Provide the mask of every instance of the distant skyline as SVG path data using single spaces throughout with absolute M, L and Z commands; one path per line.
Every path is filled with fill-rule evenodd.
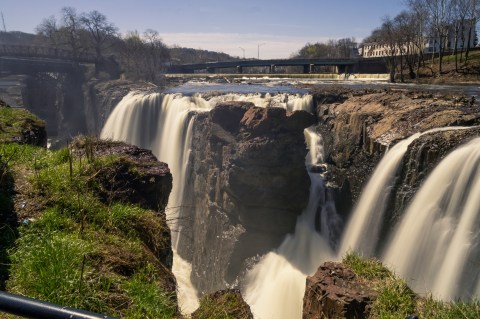
M 141 0 L 134 1 L 108 0 L 85 0 L 79 1 L 57 0 L 0 0 L 0 10 L 3 14 L 7 31 L 20 31 L 34 33 L 36 28 L 44 19 L 53 15 L 59 18 L 61 7 L 75 7 L 78 13 L 96 10 L 102 13 L 119 28 L 120 33 L 136 30 L 142 34 L 147 28 L 157 30 L 166 44 L 221 52 L 240 57 L 256 58 L 260 52 L 260 58 L 287 58 L 296 52 L 307 43 L 324 42 L 330 39 L 353 37 L 358 41 L 368 36 L 372 30 L 380 26 L 384 16 L 393 17 L 406 8 L 403 0 L 343 0 L 339 1 L 323 0 L 244 0 L 240 1 L 222 0 Z

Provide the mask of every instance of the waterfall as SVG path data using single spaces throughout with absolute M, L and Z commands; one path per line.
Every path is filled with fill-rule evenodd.
M 264 95 L 258 94 L 226 94 L 208 98 L 198 94 L 191 96 L 184 96 L 180 94 L 147 94 L 139 92 L 131 92 L 120 101 L 109 117 L 101 133 L 101 138 L 122 141 L 152 150 L 159 160 L 167 163 L 173 176 L 173 187 L 166 210 L 168 223 L 172 231 L 172 248 L 174 252 L 173 273 L 177 279 L 179 304 L 183 313 L 188 314 L 194 311 L 198 306 L 198 294 L 190 281 L 191 265 L 176 254 L 176 246 L 179 236 L 182 236 L 181 225 L 176 225 L 178 213 L 183 205 L 185 180 L 189 173 L 189 163 L 192 128 L 196 113 L 209 111 L 218 103 L 225 101 L 247 101 L 261 107 L 281 107 L 291 111 L 300 109 L 311 111 L 312 105 L 312 97 L 308 95 L 304 96 L 289 94 Z
M 174 251 L 173 272 L 177 278 L 179 303 L 182 310 L 186 313 L 192 313 L 198 306 L 198 296 L 190 281 L 191 266 L 176 253 L 177 236 L 181 233 L 181 225 L 177 225 L 177 218 L 182 205 L 185 181 L 187 175 L 192 127 L 194 116 L 192 112 L 208 111 L 212 106 L 204 100 L 195 96 L 191 97 L 185 97 L 178 94 L 174 95 L 150 94 L 131 92 L 120 101 L 109 117 L 101 133 L 101 138 L 106 139 L 118 140 L 152 150 L 159 160 L 167 163 L 174 178 L 172 190 L 166 210 L 167 218 L 171 231 L 172 243 L 172 250 Z
M 385 154 L 373 173 L 372 176 L 364 189 L 358 203 L 346 228 L 338 254 L 340 259 L 347 251 L 354 251 L 368 257 L 375 256 L 378 251 L 379 238 L 383 221 L 385 210 L 397 177 L 397 172 L 402 162 L 403 157 L 409 146 L 413 141 L 423 135 L 436 132 L 450 130 L 468 129 L 471 127 L 442 127 L 415 134 L 399 142 Z
M 326 219 L 335 220 L 335 214 L 328 216 L 334 209 L 333 202 L 329 200 L 322 175 L 318 173 L 309 172 L 311 181 L 309 202 L 302 215 L 298 218 L 294 234 L 288 235 L 278 249 L 265 255 L 247 274 L 244 295 L 254 314 L 257 318 L 266 319 L 272 318 L 281 319 L 302 318 L 303 298 L 306 282 L 306 277 L 313 274 L 321 263 L 327 260 L 332 260 L 333 253 L 328 243 L 328 234 L 323 232 L 328 230 Z M 309 145 L 309 153 L 306 159 L 307 165 L 320 165 L 323 160 L 323 149 L 320 137 L 312 128 L 305 130 L 306 140 Z M 316 213 L 321 208 L 322 230 L 323 236 L 316 231 L 314 226 Z
M 394 269 L 403 277 L 407 279 L 416 291 L 423 292 L 428 289 L 436 296 L 446 300 L 461 298 L 469 298 L 473 295 L 478 295 L 479 278 L 480 274 L 478 262 L 480 255 L 478 232 L 480 217 L 480 137 L 457 149 L 442 160 L 427 179 L 412 201 L 386 250 L 383 260 Z
M 356 208 L 346 228 L 339 253 L 340 258 L 348 251 L 355 251 L 366 256 L 373 256 L 379 239 L 378 237 L 383 220 L 383 215 L 385 210 L 398 168 L 408 147 L 414 140 L 420 136 L 420 132 L 406 139 L 401 141 L 388 151 L 377 166 L 373 174 L 363 192 Z

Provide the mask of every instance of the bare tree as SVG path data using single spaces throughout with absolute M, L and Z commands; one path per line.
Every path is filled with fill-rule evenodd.
M 478 18 L 480 14 L 480 1 L 476 0 L 468 0 L 469 4 L 469 8 L 467 17 L 469 24 L 467 40 L 467 47 L 465 55 L 465 60 L 468 60 L 468 57 L 470 49 L 473 45 L 473 43 L 471 43 L 472 33 L 475 32 L 475 28 L 477 23 Z
M 425 0 L 426 7 L 428 14 L 429 12 L 431 29 L 434 39 L 437 41 L 439 49 L 439 73 L 442 74 L 442 69 L 443 55 L 448 45 L 449 34 L 452 24 L 454 16 L 451 8 L 454 0 Z
M 81 15 L 80 21 L 86 28 L 90 34 L 89 40 L 95 51 L 96 61 L 96 70 L 98 74 L 98 65 L 103 57 L 103 51 L 109 43 L 109 39 L 110 40 L 114 39 L 117 35 L 118 30 L 115 25 L 107 20 L 106 16 L 99 12 L 95 10 Z
M 61 37 L 66 45 L 72 52 L 73 57 L 74 61 L 78 61 L 80 54 L 85 48 L 83 39 L 85 39 L 85 34 L 82 34 L 82 27 L 79 15 L 77 13 L 75 8 L 71 7 L 65 7 L 61 9 L 62 15 L 62 26 L 59 30 Z
M 59 36 L 59 29 L 55 18 L 53 15 L 48 18 L 44 19 L 41 24 L 36 27 L 37 36 L 38 35 L 47 39 L 50 41 L 52 45 L 57 46 L 58 46 L 60 41 Z
M 164 64 L 170 57 L 168 49 L 165 45 L 161 40 L 157 31 L 152 29 L 147 29 L 143 34 L 146 47 L 146 56 L 149 64 L 146 70 L 147 77 L 149 81 L 155 82 L 158 74 L 164 71 Z

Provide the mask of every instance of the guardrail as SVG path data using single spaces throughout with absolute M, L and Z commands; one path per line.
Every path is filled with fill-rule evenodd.
M 86 311 L 63 306 L 18 295 L 7 293 L 0 290 L 0 312 L 4 312 L 25 318 L 38 319 L 115 319 L 115 318 Z

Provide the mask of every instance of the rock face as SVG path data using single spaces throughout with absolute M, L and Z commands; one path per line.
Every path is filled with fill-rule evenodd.
M 328 172 L 328 180 L 340 190 L 341 203 L 356 201 L 378 162 L 389 146 L 415 133 L 439 127 L 465 125 L 470 126 L 480 123 L 480 114 L 477 107 L 470 98 L 458 95 L 443 95 L 436 93 L 394 90 L 363 90 L 331 89 L 314 92 L 314 99 L 317 105 L 317 113 L 319 120 L 318 129 L 321 133 L 324 140 L 325 154 L 326 161 L 329 165 Z M 441 143 L 442 150 L 430 150 L 430 145 L 424 143 L 424 152 L 444 154 L 459 144 L 451 138 L 449 143 Z M 350 210 L 348 207 L 337 207 L 337 211 L 344 214 Z M 432 154 L 427 161 L 433 160 Z
M 61 74 L 57 77 L 53 77 L 47 74 L 38 74 L 33 76 L 29 76 L 26 80 L 26 86 L 24 95 L 24 104 L 28 109 L 46 122 L 46 128 L 49 137 L 56 137 L 61 140 L 65 141 L 75 136 L 86 132 L 86 119 L 84 109 L 84 104 L 82 87 L 84 79 L 81 73 L 75 74 Z
M 211 292 L 225 288 L 226 283 L 232 284 L 240 273 L 245 269 L 245 260 L 258 254 L 262 254 L 278 246 L 285 234 L 293 232 L 297 216 L 301 213 L 307 202 L 310 181 L 304 165 L 304 160 L 307 152 L 304 140 L 303 130 L 314 123 L 314 116 L 302 111 L 291 113 L 279 108 L 259 108 L 250 103 L 240 102 L 232 102 L 219 105 L 207 114 L 198 114 L 193 131 L 192 150 L 193 173 L 188 184 L 193 186 L 191 190 L 186 192 L 192 196 L 184 202 L 191 203 L 191 208 L 181 220 L 183 227 L 187 232 L 179 244 L 178 252 L 193 264 L 192 280 L 201 292 Z
M 148 221 L 136 225 L 144 243 L 164 265 L 171 269 L 173 260 L 173 253 L 171 247 L 171 235 L 166 223 L 165 210 L 172 187 L 172 176 L 167 164 L 158 161 L 151 151 L 140 148 L 120 142 L 105 141 L 89 138 L 78 138 L 70 145 L 74 154 L 94 158 L 105 158 L 114 156 L 108 165 L 100 165 L 95 168 L 95 177 L 89 183 L 104 202 L 108 203 L 117 201 L 126 203 L 137 204 L 143 208 L 158 211 L 157 217 L 165 226 L 159 234 L 157 230 L 152 231 Z
M 327 262 L 319 267 L 316 273 L 312 276 L 306 278 L 306 288 L 304 297 L 303 316 L 304 319 L 341 318 L 368 318 L 372 302 L 376 299 L 376 295 L 374 291 L 358 281 L 354 272 L 339 263 Z
M 111 165 L 100 167 L 91 185 L 96 188 L 98 194 L 106 201 L 120 201 L 138 204 L 144 208 L 164 212 L 172 186 L 172 176 L 167 164 L 158 161 L 151 151 L 121 142 L 116 142 L 99 140 L 92 138 L 77 138 L 72 145 L 74 151 L 92 157 L 100 157 L 115 156 L 114 163 Z
M 47 143 L 47 136 L 45 128 L 45 122 L 40 119 L 30 112 L 24 109 L 12 108 L 3 101 L 0 100 L 0 143 L 9 143 L 13 142 L 23 144 L 28 144 L 37 146 L 46 147 Z

